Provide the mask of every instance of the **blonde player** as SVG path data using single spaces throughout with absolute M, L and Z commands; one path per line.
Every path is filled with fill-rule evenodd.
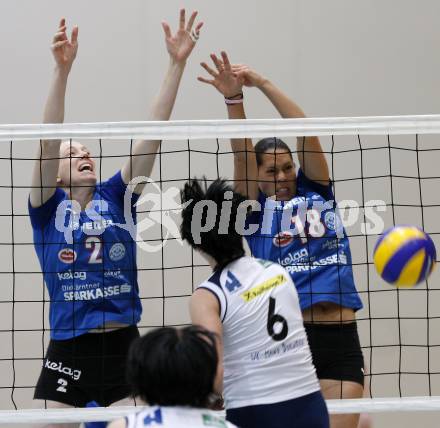
M 125 224 L 124 197 L 128 184 L 134 176 L 150 176 L 160 141 L 136 141 L 132 147 L 130 159 L 106 182 L 97 183 L 95 164 L 87 147 L 79 142 L 56 141 L 42 141 L 35 165 L 29 201 L 29 211 L 33 230 L 35 247 L 51 300 L 50 315 L 51 338 L 35 392 L 35 398 L 45 400 L 47 407 L 84 407 L 88 402 L 95 401 L 105 407 L 126 398 L 129 392 L 124 375 L 125 360 L 129 344 L 139 335 L 136 325 L 140 319 L 141 309 L 137 279 L 136 244 L 128 231 L 118 227 L 118 223 Z M 195 24 L 197 12 L 193 12 L 187 22 L 183 8 L 180 12 L 179 29 L 173 34 L 167 22 L 162 24 L 170 62 L 157 98 L 152 105 L 150 120 L 169 120 L 187 60 L 195 46 L 202 23 Z M 63 18 L 53 39 L 52 50 L 55 61 L 55 70 L 44 114 L 44 123 L 63 123 L 66 88 L 69 75 L 77 54 L 78 46 L 78 27 L 74 27 L 69 38 L 66 23 Z M 139 185 L 132 196 L 132 202 L 136 201 L 144 187 Z M 64 225 L 70 225 L 71 236 L 66 237 Z M 132 208 L 131 216 L 136 217 Z

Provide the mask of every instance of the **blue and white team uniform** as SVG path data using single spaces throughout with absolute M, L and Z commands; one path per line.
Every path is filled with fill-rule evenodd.
M 289 201 L 275 201 L 260 192 L 258 201 L 262 210 L 254 210 L 247 219 L 247 227 L 253 227 L 251 234 L 246 236 L 252 254 L 256 257 L 274 261 L 283 266 L 289 273 L 298 291 L 301 309 L 304 310 L 318 303 L 329 302 L 358 311 L 363 306 L 355 287 L 352 268 L 352 259 L 348 239 L 337 210 L 331 182 L 325 186 L 308 179 L 300 168 L 297 178 L 297 195 Z M 363 383 L 363 361 L 355 322 L 337 327 L 326 325 L 306 325 L 313 356 L 319 378 L 350 380 Z M 341 373 L 341 367 L 350 363 L 341 361 L 335 363 L 335 367 L 322 367 L 319 359 L 329 359 L 321 353 L 332 353 L 332 349 L 341 351 L 340 341 L 343 336 L 349 337 L 350 349 L 356 351 L 356 360 L 353 364 L 355 373 Z M 326 337 L 329 343 L 323 344 L 322 337 Z M 313 332 L 314 329 L 325 330 L 320 333 Z M 317 350 L 315 343 L 322 349 Z M 341 336 L 341 330 L 346 331 Z
M 124 383 L 123 392 L 114 386 L 107 386 L 106 394 L 98 396 L 94 393 L 87 397 L 81 388 L 90 391 L 92 387 L 85 386 L 85 381 L 97 389 L 97 379 L 91 380 L 86 372 L 107 376 L 120 368 L 131 340 L 138 336 L 136 325 L 140 319 L 141 309 L 137 279 L 136 256 L 136 246 L 128 230 L 118 225 L 127 225 L 124 210 L 124 196 L 127 188 L 119 172 L 108 180 L 97 184 L 92 199 L 85 211 L 75 212 L 75 207 L 64 190 L 57 188 L 53 196 L 40 207 L 34 208 L 29 204 L 29 213 L 33 229 L 34 243 L 50 298 L 49 316 L 51 340 L 36 391 L 36 398 L 44 398 L 81 406 L 94 400 L 104 406 L 127 396 L 128 390 L 122 378 L 116 381 Z M 87 333 L 108 323 L 116 323 L 131 326 L 107 333 Z M 112 367 L 107 360 L 107 367 L 93 367 L 97 363 L 102 364 L 103 356 L 110 354 L 116 367 Z M 133 204 L 139 196 L 133 194 L 129 200 L 132 204 L 128 210 L 134 225 L 136 219 Z
M 290 426 L 314 428 L 328 427 L 328 415 L 315 372 L 299 305 L 298 295 L 290 277 L 286 271 L 278 264 L 249 257 L 242 257 L 226 265 L 224 269 L 216 271 L 210 278 L 199 286 L 212 292 L 218 299 L 223 327 L 223 338 L 224 392 L 225 406 L 228 420 L 243 428 L 258 427 L 286 428 Z
M 220 416 L 210 411 L 205 409 L 185 407 L 165 407 L 152 407 L 144 409 L 137 413 L 126 417 L 126 428 L 160 427 L 165 428 L 233 428 L 236 426 L 226 421 Z

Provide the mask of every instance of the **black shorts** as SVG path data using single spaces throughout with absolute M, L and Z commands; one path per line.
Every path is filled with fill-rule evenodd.
M 37 383 L 34 396 L 35 399 L 51 400 L 77 407 L 85 407 L 88 402 L 95 401 L 102 406 L 107 406 L 130 395 L 130 390 L 125 378 L 125 369 L 128 350 L 132 341 L 140 335 L 136 326 L 130 326 L 105 333 L 87 333 L 68 340 L 51 340 L 48 347 L 40 376 Z
M 355 382 L 364 385 L 364 362 L 358 334 L 356 322 L 344 324 L 327 324 L 305 323 L 304 325 L 306 330 L 314 364 L 316 369 L 318 379 L 329 379 Z

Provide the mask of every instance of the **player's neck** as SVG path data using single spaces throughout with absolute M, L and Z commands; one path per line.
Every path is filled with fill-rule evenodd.
M 69 199 L 78 202 L 81 207 L 81 210 L 84 211 L 89 202 L 93 199 L 93 197 L 95 186 L 91 187 L 87 186 L 88 187 L 80 187 L 64 188 L 65 192 L 69 195 Z
M 212 270 L 214 270 L 214 269 L 217 265 L 218 264 L 215 259 L 206 253 L 200 250 L 199 251 L 202 256 L 209 264 Z

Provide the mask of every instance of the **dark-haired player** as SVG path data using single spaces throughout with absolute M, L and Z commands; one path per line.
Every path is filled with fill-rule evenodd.
M 152 426 L 159 426 L 165 428 L 170 428 L 235 427 L 230 423 L 226 422 L 218 416 L 207 410 L 214 392 L 218 389 L 221 382 L 221 373 L 218 373 L 218 359 L 215 334 L 199 326 L 191 326 L 180 329 L 168 327 L 156 329 L 137 339 L 133 342 L 128 355 L 127 366 L 127 376 L 133 396 L 141 398 L 149 407 L 127 417 L 110 423 L 109 428 L 140 428 Z
M 289 272 L 298 291 L 303 316 L 315 366 L 325 399 L 338 398 L 362 398 L 364 385 L 363 357 L 358 336 L 355 313 L 362 305 L 354 283 L 349 242 L 336 211 L 327 162 L 317 137 L 297 138 L 297 154 L 300 166 L 297 170 L 288 146 L 281 139 L 270 138 L 259 141 L 254 148 L 250 139 L 237 139 L 231 141 L 234 157 L 234 174 L 235 190 L 250 199 L 258 200 L 261 210 L 254 210 L 248 221 L 249 225 L 258 225 L 256 232 L 246 236 L 253 256 L 278 262 Z M 303 118 L 304 114 L 300 107 L 290 99 L 270 81 L 244 65 L 231 66 L 225 51 L 221 58 L 211 55 L 215 68 L 202 64 L 213 79 L 198 79 L 212 85 L 225 97 L 229 119 L 245 119 L 242 86 L 258 87 L 284 118 Z M 359 414 L 331 415 L 331 428 L 353 428 L 357 426 Z
M 217 334 L 220 338 L 218 345 L 224 371 L 224 396 L 227 420 L 243 428 L 327 428 L 329 423 L 327 409 L 321 393 L 313 364 L 300 310 L 297 292 L 288 273 L 278 264 L 263 260 L 245 256 L 242 235 L 237 231 L 247 218 L 244 198 L 226 185 L 225 181 L 217 180 L 207 188 L 202 188 L 198 180 L 194 180 L 185 185 L 182 195 L 182 203 L 189 203 L 182 211 L 181 237 L 186 240 L 207 259 L 213 270 L 212 276 L 198 287 L 191 298 L 190 309 L 192 323 L 201 325 Z

